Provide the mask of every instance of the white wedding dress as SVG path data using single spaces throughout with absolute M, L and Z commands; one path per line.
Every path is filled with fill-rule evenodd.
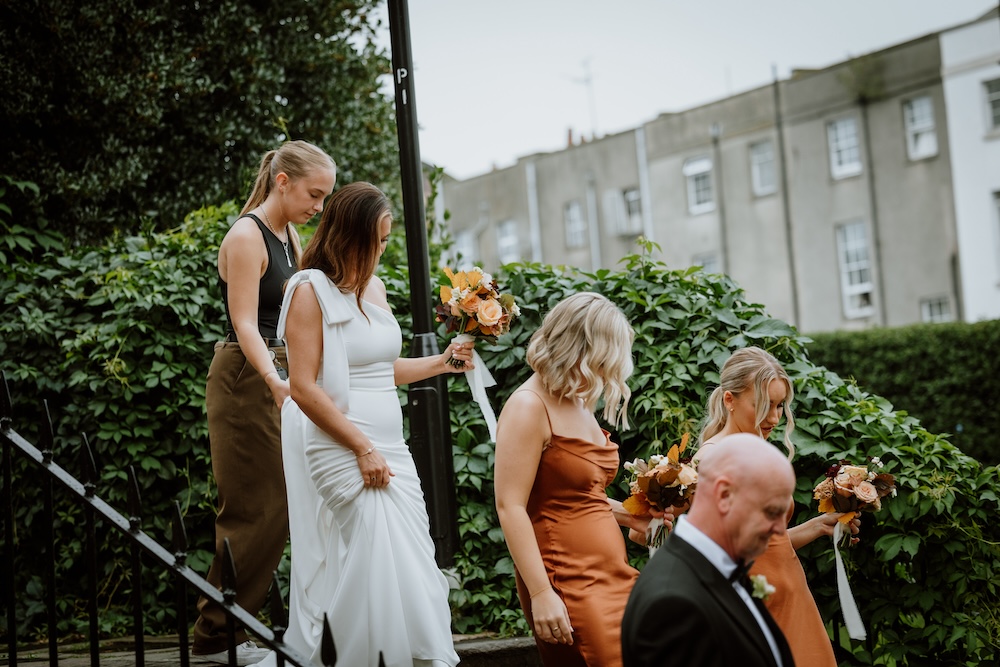
M 365 488 L 354 452 L 338 444 L 310 421 L 290 398 L 282 408 L 282 446 L 288 498 L 291 544 L 290 611 L 285 641 L 320 666 L 320 647 L 323 618 L 326 614 L 334 637 L 338 666 L 377 667 L 380 651 L 387 667 L 435 665 L 452 667 L 460 662 L 452 641 L 447 581 L 436 565 L 424 499 L 412 456 L 403 438 L 402 412 L 395 387 L 393 365 L 401 350 L 401 332 L 392 313 L 367 301 L 361 313 L 353 295 L 342 295 L 320 271 L 310 270 L 292 276 L 286 289 L 279 330 L 282 335 L 287 305 L 295 288 L 308 280 L 313 286 L 324 315 L 324 357 L 318 381 L 346 415 L 382 453 L 395 475 L 385 488 Z M 275 665 L 273 652 L 261 665 Z

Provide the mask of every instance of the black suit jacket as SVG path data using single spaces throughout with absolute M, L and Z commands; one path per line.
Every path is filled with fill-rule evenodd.
M 680 667 L 775 667 L 776 663 L 764 635 L 752 614 L 731 583 L 696 549 L 683 539 L 671 534 L 661 549 L 651 558 L 637 580 L 625 609 L 622 631 L 624 667 L 664 667 L 676 665 Z M 763 604 L 757 604 L 774 637 L 785 667 L 794 667 L 794 661 L 784 637 Z

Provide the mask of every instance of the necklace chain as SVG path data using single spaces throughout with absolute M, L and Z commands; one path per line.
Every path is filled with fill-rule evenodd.
M 265 208 L 261 205 L 261 211 L 263 212 L 267 225 L 274 235 L 282 245 L 288 266 L 288 267 L 292 267 L 293 265 L 290 258 L 289 249 L 289 234 L 286 227 L 286 240 L 282 242 L 271 222 Z

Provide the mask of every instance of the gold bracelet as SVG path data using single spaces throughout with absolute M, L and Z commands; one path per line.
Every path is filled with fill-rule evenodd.
M 376 448 L 374 445 L 367 450 L 363 453 L 359 455 L 356 455 L 357 458 L 361 458 L 368 455 L 373 452 Z
M 531 594 L 529 599 L 533 599 L 538 595 L 547 591 L 552 590 L 550 585 L 550 587 L 548 588 L 544 588 L 540 590 L 533 594 Z

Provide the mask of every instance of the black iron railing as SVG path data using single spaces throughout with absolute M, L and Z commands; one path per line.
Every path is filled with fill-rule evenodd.
M 172 551 L 165 548 L 142 530 L 141 496 L 134 469 L 127 468 L 128 512 L 127 518 L 95 494 L 98 473 L 92 448 L 84 435 L 80 458 L 81 482 L 53 461 L 54 437 L 51 417 L 46 401 L 41 448 L 37 448 L 13 430 L 12 404 L 5 375 L 0 371 L 0 440 L 3 446 L 2 474 L 6 555 L 3 577 L 7 615 L 8 665 L 17 666 L 17 585 L 15 567 L 16 537 L 13 496 L 13 456 L 22 456 L 42 470 L 43 517 L 36 524 L 46 531 L 45 540 L 52 547 L 46 550 L 45 589 L 49 664 L 56 667 L 59 661 L 56 562 L 56 541 L 53 497 L 57 486 L 85 509 L 84 552 L 87 562 L 87 607 L 89 618 L 88 637 L 92 667 L 99 665 L 99 617 L 98 604 L 97 521 L 114 528 L 131 543 L 132 605 L 136 667 L 144 667 L 144 628 L 141 579 L 144 555 L 148 566 L 160 577 L 171 577 L 176 585 L 176 613 L 180 666 L 189 667 L 188 634 L 188 607 L 191 590 L 220 604 L 227 617 L 230 666 L 236 666 L 235 634 L 237 627 L 243 627 L 276 652 L 278 666 L 314 667 L 312 662 L 283 642 L 287 615 L 276 577 L 272 583 L 269 601 L 270 616 L 273 627 L 269 628 L 235 602 L 235 565 L 227 537 L 224 544 L 224 564 L 222 572 L 222 591 L 218 590 L 186 564 L 188 544 L 180 505 L 176 503 L 172 529 Z M 336 649 L 328 622 L 325 618 L 320 654 L 323 667 L 335 667 Z M 115 533 L 109 530 L 109 540 Z

